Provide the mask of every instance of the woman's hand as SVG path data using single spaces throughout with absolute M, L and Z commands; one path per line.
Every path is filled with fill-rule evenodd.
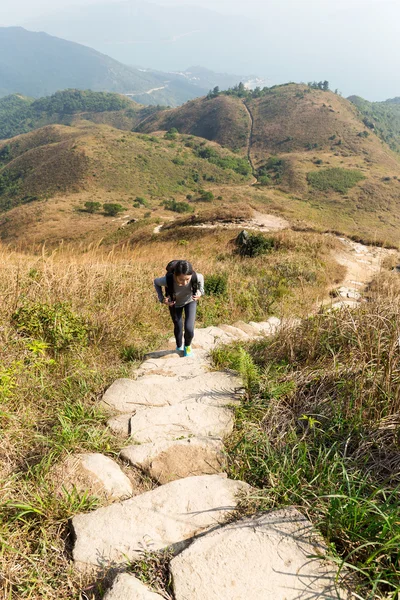
M 167 306 L 171 306 L 175 305 L 175 302 L 173 301 L 169 301 L 171 300 L 167 297 L 168 298 L 164 298 L 163 303 L 164 304 L 169 305 Z
M 198 301 L 200 299 L 201 295 L 202 294 L 197 294 L 192 296 L 193 301 Z

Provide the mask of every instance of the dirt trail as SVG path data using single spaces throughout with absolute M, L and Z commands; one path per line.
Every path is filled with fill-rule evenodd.
M 343 247 L 339 250 L 335 250 L 333 253 L 335 260 L 346 268 L 346 273 L 340 285 L 332 289 L 338 290 L 338 296 L 334 299 L 330 298 L 325 300 L 323 304 L 332 304 L 333 306 L 342 304 L 350 306 L 362 301 L 362 293 L 370 282 L 379 274 L 383 267 L 383 261 L 389 257 L 397 257 L 398 261 L 400 257 L 400 253 L 396 250 L 364 245 L 353 241 L 343 237 L 338 237 Z
M 245 100 L 243 100 L 243 105 L 248 114 L 250 121 L 250 130 L 247 143 L 247 157 L 251 167 L 254 179 L 251 185 L 257 184 L 257 178 L 255 176 L 256 171 L 251 155 L 251 150 L 253 142 L 254 119 L 252 114 Z

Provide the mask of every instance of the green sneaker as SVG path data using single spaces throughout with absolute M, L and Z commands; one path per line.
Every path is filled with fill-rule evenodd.
M 182 352 L 184 351 L 184 347 L 183 345 L 179 347 L 177 345 L 176 347 L 176 352 Z
M 191 356 L 193 355 L 192 351 L 191 346 L 185 346 L 184 349 L 184 356 L 186 356 L 184 357 Z

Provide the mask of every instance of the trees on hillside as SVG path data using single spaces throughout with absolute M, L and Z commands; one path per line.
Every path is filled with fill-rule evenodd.
M 317 89 L 325 91 L 329 91 L 329 81 L 325 80 L 324 81 L 320 81 L 318 82 L 314 81 L 312 82 L 308 82 L 308 86 L 313 89 Z

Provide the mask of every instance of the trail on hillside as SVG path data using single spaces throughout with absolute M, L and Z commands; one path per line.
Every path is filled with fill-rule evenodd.
M 253 140 L 254 119 L 250 109 L 247 104 L 245 98 L 243 101 L 243 105 L 246 110 L 250 120 L 250 131 L 247 142 L 247 154 L 248 160 L 250 164 L 255 181 L 251 182 L 253 186 L 256 182 L 257 184 L 257 179 L 255 175 L 256 171 L 252 159 L 251 155 L 251 151 Z

